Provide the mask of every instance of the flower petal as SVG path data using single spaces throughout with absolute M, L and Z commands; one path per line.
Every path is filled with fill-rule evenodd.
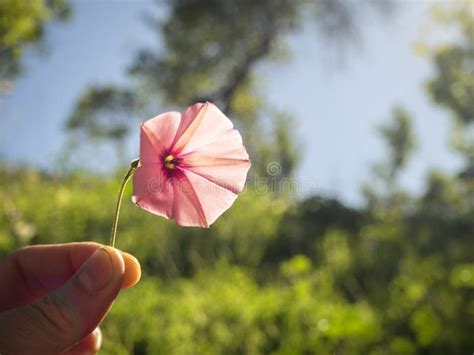
M 246 178 L 247 173 L 250 167 L 250 162 L 246 161 L 247 162 L 242 161 L 240 165 L 231 168 L 230 170 L 228 165 L 215 166 L 211 168 L 199 167 L 187 168 L 186 170 L 198 175 L 212 183 L 217 185 L 230 191 L 236 194 L 240 193 L 243 189 L 245 184 Z
M 132 202 L 136 204 L 140 207 L 152 213 L 168 218 L 173 218 L 173 210 L 174 192 L 173 181 L 169 176 L 162 164 L 157 164 L 153 165 L 141 165 L 136 171 L 133 177 L 133 191 Z
M 185 154 L 181 154 L 180 157 L 191 156 L 189 155 L 210 156 L 214 156 L 230 158 L 243 159 L 248 159 L 249 157 L 244 147 L 242 142 L 242 138 L 239 132 L 235 129 L 231 129 L 226 131 L 220 135 L 215 139 L 196 149 Z
M 190 171 L 182 169 L 183 172 L 193 189 L 197 199 L 205 216 L 206 222 L 208 226 L 215 222 L 216 219 L 225 211 L 230 207 L 238 196 L 237 194 L 210 181 L 205 178 Z
M 174 176 L 175 180 L 173 181 L 174 193 L 174 213 L 173 217 L 179 225 L 186 226 L 209 227 L 209 224 L 204 213 L 203 207 L 196 193 L 196 186 L 194 186 L 182 171 L 176 170 Z
M 157 116 L 144 122 L 141 127 L 140 144 L 140 158 L 142 165 L 148 163 L 157 163 L 162 161 L 162 155 L 170 149 L 177 131 L 181 118 L 180 112 L 169 112 Z
M 175 138 L 172 149 L 172 154 L 176 155 L 180 155 L 188 153 L 213 141 L 218 137 L 227 131 L 233 128 L 232 122 L 212 103 L 207 102 L 203 104 L 199 103 L 195 104 L 188 108 L 184 113 Z
M 213 142 L 191 152 L 181 157 L 182 160 L 181 167 L 191 171 L 222 187 L 236 193 L 242 192 L 248 171 L 251 165 L 248 154 L 242 144 L 242 139 L 239 133 L 235 130 L 230 130 Z

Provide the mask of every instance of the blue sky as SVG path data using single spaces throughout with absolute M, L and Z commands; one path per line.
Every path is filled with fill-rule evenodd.
M 302 160 L 297 172 L 297 178 L 302 186 L 316 187 L 316 192 L 336 196 L 350 203 L 361 202 L 359 191 L 361 184 L 370 180 L 370 164 L 385 156 L 383 145 L 376 135 L 376 126 L 388 119 L 393 105 L 402 105 L 413 115 L 415 132 L 418 139 L 417 150 L 401 179 L 403 185 L 412 192 L 421 192 L 427 170 L 436 168 L 453 172 L 461 163 L 448 149 L 449 116 L 446 112 L 434 106 L 424 92 L 423 86 L 432 69 L 428 59 L 416 56 L 411 48 L 428 16 L 429 1 L 402 1 L 397 15 L 390 21 L 371 21 L 363 27 L 361 48 L 355 47 L 345 54 L 343 65 L 336 65 L 338 52 L 328 55 L 310 25 L 299 33 L 288 37 L 291 58 L 287 61 L 266 63 L 259 67 L 263 89 L 270 102 L 280 109 L 287 111 L 295 117 L 296 133 L 302 148 Z M 29 50 L 24 60 L 25 74 L 14 82 L 13 88 L 0 99 L 0 160 L 48 167 L 56 162 L 58 155 L 65 143 L 64 122 L 84 87 L 92 83 L 118 83 L 126 81 L 125 70 L 132 60 L 136 49 L 148 45 L 156 45 L 157 39 L 142 21 L 144 13 L 153 8 L 152 1 L 74 1 L 74 17 L 69 22 L 48 25 L 46 43 L 49 53 L 41 56 L 36 50 Z M 138 149 L 137 133 L 129 142 L 127 161 L 135 157 Z

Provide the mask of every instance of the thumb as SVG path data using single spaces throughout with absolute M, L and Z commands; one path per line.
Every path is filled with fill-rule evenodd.
M 123 257 L 116 249 L 105 247 L 97 250 L 89 257 L 67 283 L 38 300 L 32 304 L 11 310 L 0 314 L 0 354 L 58 354 L 83 339 L 95 329 L 103 318 L 120 290 L 125 269 Z

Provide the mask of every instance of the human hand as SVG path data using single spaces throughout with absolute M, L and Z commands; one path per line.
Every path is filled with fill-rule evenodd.
M 101 345 L 101 334 L 98 327 L 120 290 L 132 286 L 138 282 L 141 274 L 139 262 L 132 255 L 95 243 L 72 243 L 68 244 L 31 246 L 19 249 L 0 262 L 0 355 L 19 354 L 88 354 L 97 352 Z

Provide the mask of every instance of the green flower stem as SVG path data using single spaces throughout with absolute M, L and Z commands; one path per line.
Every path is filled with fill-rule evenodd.
M 110 246 L 114 247 L 115 244 L 116 234 L 118 223 L 122 199 L 125 187 L 130 178 L 132 177 L 139 165 L 140 161 L 139 159 L 136 159 L 131 162 L 130 167 L 122 182 L 119 192 L 118 198 L 115 210 L 114 219 L 110 241 Z

